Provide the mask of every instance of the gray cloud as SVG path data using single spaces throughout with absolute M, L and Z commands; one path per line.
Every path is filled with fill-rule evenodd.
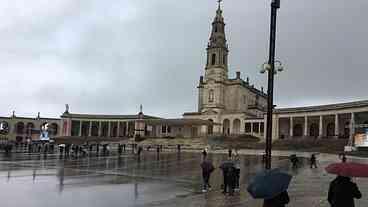
M 145 113 L 168 117 L 178 117 L 183 111 L 196 111 L 197 97 L 196 86 L 200 75 L 204 74 L 205 49 L 216 8 L 216 2 L 211 0 L 199 1 L 192 0 L 181 2 L 166 0 L 133 0 L 105 2 L 94 0 L 87 1 L 55 0 L 51 6 L 46 0 L 30 1 L 10 0 L 0 5 L 0 67 L 2 72 L 0 114 L 9 115 L 11 110 L 16 110 L 18 114 L 35 116 L 39 110 L 43 116 L 58 116 L 64 109 L 64 104 L 69 103 L 73 112 L 90 113 L 136 113 L 139 104 L 143 103 Z M 368 45 L 366 38 L 368 31 L 364 25 L 368 15 L 365 11 L 368 7 L 368 2 L 361 0 L 350 2 L 339 0 L 333 2 L 325 0 L 297 1 L 283 0 L 278 19 L 277 56 L 286 65 L 286 70 L 276 77 L 275 99 L 278 106 L 296 106 L 355 100 L 368 98 L 364 92 L 367 74 L 365 56 Z M 261 64 L 267 59 L 268 49 L 269 17 L 269 1 L 249 1 L 233 0 L 224 2 L 224 13 L 228 40 L 230 48 L 230 69 L 229 76 L 234 76 L 235 71 L 241 71 L 244 78 L 248 76 L 257 87 L 266 86 L 266 77 L 258 72 Z

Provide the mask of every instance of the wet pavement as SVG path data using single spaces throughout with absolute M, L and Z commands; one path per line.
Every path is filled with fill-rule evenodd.
M 200 163 L 203 156 L 199 153 L 183 152 L 179 154 L 175 153 L 160 153 L 159 160 L 155 152 L 145 152 L 140 159 L 129 152 L 122 155 L 79 157 L 60 157 L 56 155 L 47 155 L 15 153 L 8 157 L 0 154 L 0 194 L 2 198 L 2 206 L 9 207 L 26 205 L 30 207 L 67 206 L 90 207 L 105 206 L 136 206 L 140 207 L 153 206 L 176 206 L 180 207 L 195 206 L 217 207 L 224 206 L 262 206 L 261 201 L 252 199 L 245 190 L 246 184 L 253 175 L 262 168 L 261 156 L 247 155 L 241 155 L 241 193 L 234 196 L 226 196 L 221 193 L 222 176 L 220 170 L 216 169 L 211 177 L 212 191 L 206 194 L 201 193 L 201 174 Z M 296 170 L 291 169 L 287 157 L 280 156 L 273 159 L 273 164 L 294 175 L 289 192 L 291 199 L 290 206 L 328 206 L 325 201 L 329 182 L 335 177 L 325 173 L 322 168 L 335 160 L 321 157 L 319 169 L 309 169 L 306 163 Z M 226 154 L 209 154 L 209 157 L 217 168 L 226 158 Z M 364 196 L 368 189 L 368 179 L 355 179 L 361 189 Z M 355 206 L 367 206 L 368 200 L 364 197 Z

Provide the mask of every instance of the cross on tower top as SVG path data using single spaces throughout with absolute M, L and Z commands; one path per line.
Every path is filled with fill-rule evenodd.
M 218 0 L 218 7 L 220 10 L 222 0 Z

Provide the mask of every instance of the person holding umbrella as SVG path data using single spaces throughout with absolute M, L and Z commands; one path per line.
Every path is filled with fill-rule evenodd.
M 235 150 L 234 162 L 235 172 L 235 179 L 236 177 L 235 186 L 235 191 L 239 191 L 240 189 L 240 157 L 237 150 Z
M 368 165 L 359 163 L 352 163 L 354 162 L 347 163 L 344 162 L 340 163 L 333 163 L 326 167 L 326 171 L 331 174 L 335 174 L 338 176 L 330 183 L 327 201 L 331 204 L 331 207 L 354 207 L 354 198 L 359 200 L 362 196 L 357 185 L 351 181 L 351 177 L 368 177 Z
M 211 173 L 213 172 L 215 168 L 214 167 L 211 161 L 207 159 L 205 159 L 201 164 L 202 172 L 203 184 L 203 188 L 202 192 L 207 192 L 207 190 L 211 190 L 211 187 L 209 182 Z
M 207 148 L 204 148 L 202 152 L 203 160 L 205 160 L 207 156 L 208 152 L 207 154 Z
M 279 194 L 272 198 L 268 199 L 264 199 L 263 207 L 283 207 L 290 202 L 289 196 L 287 192 L 288 191 L 283 191 L 283 192 Z
M 292 164 L 293 169 L 296 169 L 298 166 L 299 160 L 296 154 L 291 154 L 293 155 L 289 155 L 291 156 L 289 157 Z
M 312 154 L 310 160 L 310 168 L 317 168 L 317 160 L 315 154 Z
M 235 168 L 234 163 L 230 158 L 219 166 L 223 173 L 223 192 L 221 193 L 226 194 L 228 191 L 230 195 L 233 195 L 234 190 L 236 178 L 235 175 Z
M 283 207 L 288 204 L 290 200 L 287 191 L 289 185 L 292 178 L 292 176 L 278 169 L 274 169 L 270 170 L 265 170 L 258 173 L 253 177 L 248 186 L 247 190 L 253 198 L 260 199 L 264 199 L 263 207 Z
M 330 203 L 331 207 L 354 207 L 354 198 L 359 199 L 363 196 L 362 195 L 358 188 L 356 184 L 352 182 L 350 177 L 340 176 L 338 175 L 330 184 L 328 194 L 328 202 Z

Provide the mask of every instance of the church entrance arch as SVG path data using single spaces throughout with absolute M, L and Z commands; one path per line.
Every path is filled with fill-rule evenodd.
M 239 119 L 235 119 L 233 122 L 233 132 L 231 133 L 236 134 L 240 134 L 240 120 Z
M 211 119 L 207 120 L 211 122 L 211 123 L 212 124 L 208 125 L 208 134 L 211 135 L 213 134 L 213 120 Z
M 230 134 L 230 123 L 229 119 L 224 119 L 223 122 L 223 134 L 228 135 Z
M 311 124 L 309 129 L 309 133 L 311 137 L 318 137 L 319 131 L 319 127 L 316 123 L 312 123 L 314 124 Z
M 293 136 L 295 137 L 299 137 L 303 136 L 303 128 L 301 124 L 296 124 L 295 126 L 294 124 L 293 131 Z
M 326 133 L 327 137 L 331 137 L 334 136 L 335 124 L 333 123 L 329 123 L 328 122 L 327 127 L 326 131 L 327 129 Z
M 344 131 L 343 138 L 349 138 L 350 136 L 350 123 L 348 120 L 346 123 L 345 121 Z

